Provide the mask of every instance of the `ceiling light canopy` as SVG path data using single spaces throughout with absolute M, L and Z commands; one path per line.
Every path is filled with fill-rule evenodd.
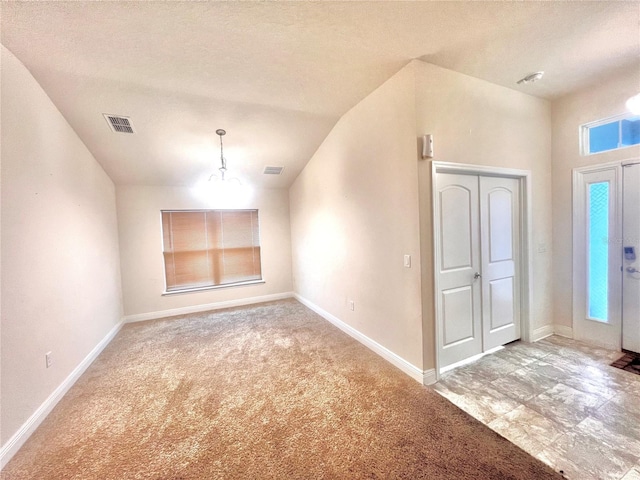
M 533 83 L 539 80 L 543 77 L 544 73 L 543 71 L 539 71 L 530 74 L 521 79 L 516 83 L 519 84 L 526 84 Z
M 636 95 L 631 97 L 626 101 L 626 105 L 627 109 L 633 113 L 635 115 L 640 115 L 640 93 Z

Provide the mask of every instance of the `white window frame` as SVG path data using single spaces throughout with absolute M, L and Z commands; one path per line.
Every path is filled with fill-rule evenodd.
M 628 112 L 581 125 L 579 134 L 580 140 L 580 151 L 582 156 L 588 156 L 600 154 L 633 147 L 637 148 L 639 144 L 621 146 L 622 138 L 621 140 L 622 130 L 619 125 L 618 132 L 618 146 L 614 148 L 597 152 L 590 152 L 589 147 L 590 139 L 589 135 L 590 129 L 596 127 L 616 122 L 620 125 L 621 120 L 627 120 L 636 118 L 640 118 L 640 116 Z

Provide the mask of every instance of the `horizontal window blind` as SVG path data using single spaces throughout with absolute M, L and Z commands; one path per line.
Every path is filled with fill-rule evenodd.
M 213 286 L 226 285 L 262 279 L 261 268 L 258 210 L 205 210 L 201 211 L 162 211 L 163 249 L 167 291 L 176 291 Z

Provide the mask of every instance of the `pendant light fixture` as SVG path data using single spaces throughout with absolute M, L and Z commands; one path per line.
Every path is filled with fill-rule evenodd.
M 224 153 L 223 137 L 227 132 L 223 129 L 217 129 L 215 133 L 219 136 L 220 146 L 220 165 L 217 169 L 219 173 L 213 173 L 208 176 L 202 177 L 200 181 L 193 187 L 193 193 L 202 200 L 211 205 L 223 205 L 232 206 L 243 200 L 247 200 L 250 196 L 250 190 L 243 186 L 238 178 L 228 176 L 227 163 Z
M 224 129 L 217 129 L 216 132 L 220 139 L 220 159 L 221 165 L 218 169 L 221 175 L 212 174 L 209 178 L 209 182 L 211 182 L 214 184 L 219 182 L 221 183 L 225 182 L 240 185 L 239 179 L 235 178 L 226 178 L 225 176 L 227 171 L 226 162 L 226 158 L 224 157 L 223 146 L 223 141 L 222 137 L 227 133 Z

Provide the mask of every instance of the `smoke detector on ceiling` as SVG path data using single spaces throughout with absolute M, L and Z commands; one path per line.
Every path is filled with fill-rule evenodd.
M 539 80 L 543 77 L 544 73 L 543 71 L 537 71 L 539 72 L 532 73 L 517 81 L 517 84 L 526 84 L 533 83 Z
M 263 173 L 267 175 L 280 175 L 285 167 L 279 166 L 266 166 L 264 169 Z
M 112 131 L 118 133 L 135 133 L 132 123 L 129 117 L 107 114 L 103 114 Z

